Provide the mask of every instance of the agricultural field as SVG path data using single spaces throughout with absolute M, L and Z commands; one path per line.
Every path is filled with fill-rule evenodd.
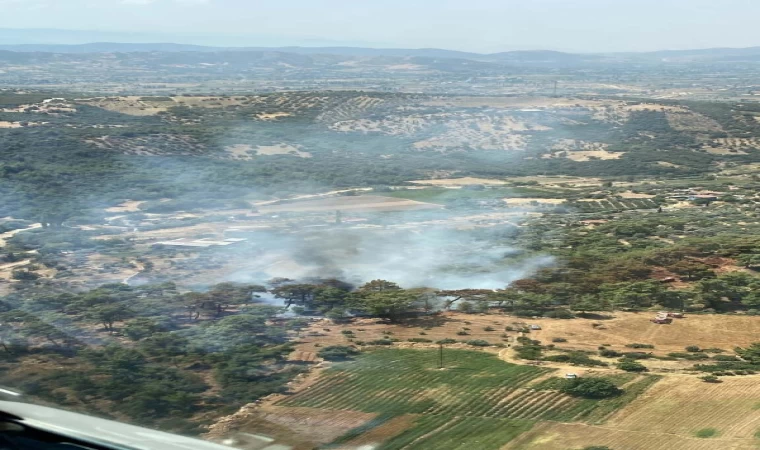
M 242 430 L 260 421 L 274 422 L 273 416 L 288 416 L 303 411 L 312 411 L 315 418 L 324 416 L 324 411 L 333 411 L 334 425 L 325 422 L 322 434 L 342 428 L 347 411 L 355 412 L 354 421 L 371 413 L 371 417 L 332 441 L 332 445 L 379 445 L 381 449 L 421 448 L 456 449 L 474 445 L 485 450 L 498 448 L 530 429 L 539 420 L 574 421 L 599 423 L 657 381 L 657 377 L 621 375 L 614 379 L 621 385 L 629 386 L 630 394 L 615 399 L 593 400 L 574 398 L 553 389 L 548 381 L 553 369 L 506 363 L 487 353 L 447 349 L 444 354 L 444 369 L 438 367 L 439 355 L 436 350 L 378 349 L 361 354 L 355 361 L 335 363 L 312 382 L 302 385 L 295 394 L 275 397 L 262 407 L 244 414 L 225 426 Z
M 322 199 L 296 201 L 279 204 L 274 204 L 259 207 L 259 211 L 265 214 L 283 212 L 320 212 L 343 211 L 394 211 L 413 210 L 436 209 L 442 207 L 437 204 L 386 197 L 365 195 L 363 196 L 351 196 Z
M 760 396 L 760 387 L 755 378 L 726 379 L 723 383 L 710 385 L 694 378 L 667 377 L 657 383 L 604 424 L 591 426 L 578 424 L 546 423 L 537 426 L 527 433 L 509 444 L 507 448 L 536 450 L 561 448 L 581 448 L 592 445 L 605 445 L 611 448 L 640 449 L 715 449 L 719 448 L 750 449 L 757 448 L 760 414 L 758 403 Z M 700 437 L 700 430 L 715 429 L 714 437 Z

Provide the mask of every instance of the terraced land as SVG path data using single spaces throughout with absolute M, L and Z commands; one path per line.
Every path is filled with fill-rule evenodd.
M 489 353 L 447 349 L 444 353 L 444 369 L 439 368 L 439 354 L 437 350 L 381 349 L 362 354 L 357 360 L 338 363 L 323 373 L 316 383 L 276 403 L 278 407 L 307 407 L 321 410 L 354 411 L 377 414 L 376 419 L 335 440 L 333 444 L 367 443 L 366 435 L 384 439 L 379 449 L 415 449 L 419 448 L 454 449 L 473 447 L 480 449 L 498 449 L 533 426 L 539 420 L 600 423 L 656 382 L 659 378 L 624 374 L 612 378 L 621 386 L 625 385 L 625 394 L 614 399 L 596 400 L 573 398 L 557 390 L 556 378 L 547 378 L 553 369 L 505 363 Z M 381 434 L 371 432 L 381 427 L 387 431 Z M 390 434 L 389 429 L 397 430 L 397 435 Z

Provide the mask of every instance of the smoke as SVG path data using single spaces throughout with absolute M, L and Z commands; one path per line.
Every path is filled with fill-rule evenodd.
M 524 278 L 553 263 L 553 258 L 546 256 L 532 256 L 512 245 L 497 244 L 491 239 L 481 237 L 471 232 L 444 228 L 430 228 L 420 227 L 403 229 L 354 229 L 338 228 L 306 233 L 260 233 L 251 240 L 258 249 L 256 258 L 261 264 L 259 271 L 242 270 L 231 274 L 231 280 L 261 283 L 272 277 L 284 277 L 298 279 L 321 278 L 336 278 L 357 285 L 375 279 L 384 279 L 393 281 L 406 288 L 431 287 L 442 289 L 459 289 L 470 288 L 493 289 L 503 288 L 514 280 Z

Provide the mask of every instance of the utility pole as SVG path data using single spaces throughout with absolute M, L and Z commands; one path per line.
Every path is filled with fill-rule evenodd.
M 439 344 L 439 369 L 442 369 L 443 367 L 443 343 Z
M 554 81 L 553 96 L 556 97 L 557 97 L 558 81 L 556 80 Z

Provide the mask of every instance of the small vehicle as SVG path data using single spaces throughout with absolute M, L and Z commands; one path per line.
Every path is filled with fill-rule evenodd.
M 530 328 L 532 330 L 541 330 L 542 328 L 538 325 L 531 325 Z
M 566 375 L 565 373 L 565 378 L 568 379 L 576 379 L 578 378 L 577 374 L 573 373 L 567 373 Z

